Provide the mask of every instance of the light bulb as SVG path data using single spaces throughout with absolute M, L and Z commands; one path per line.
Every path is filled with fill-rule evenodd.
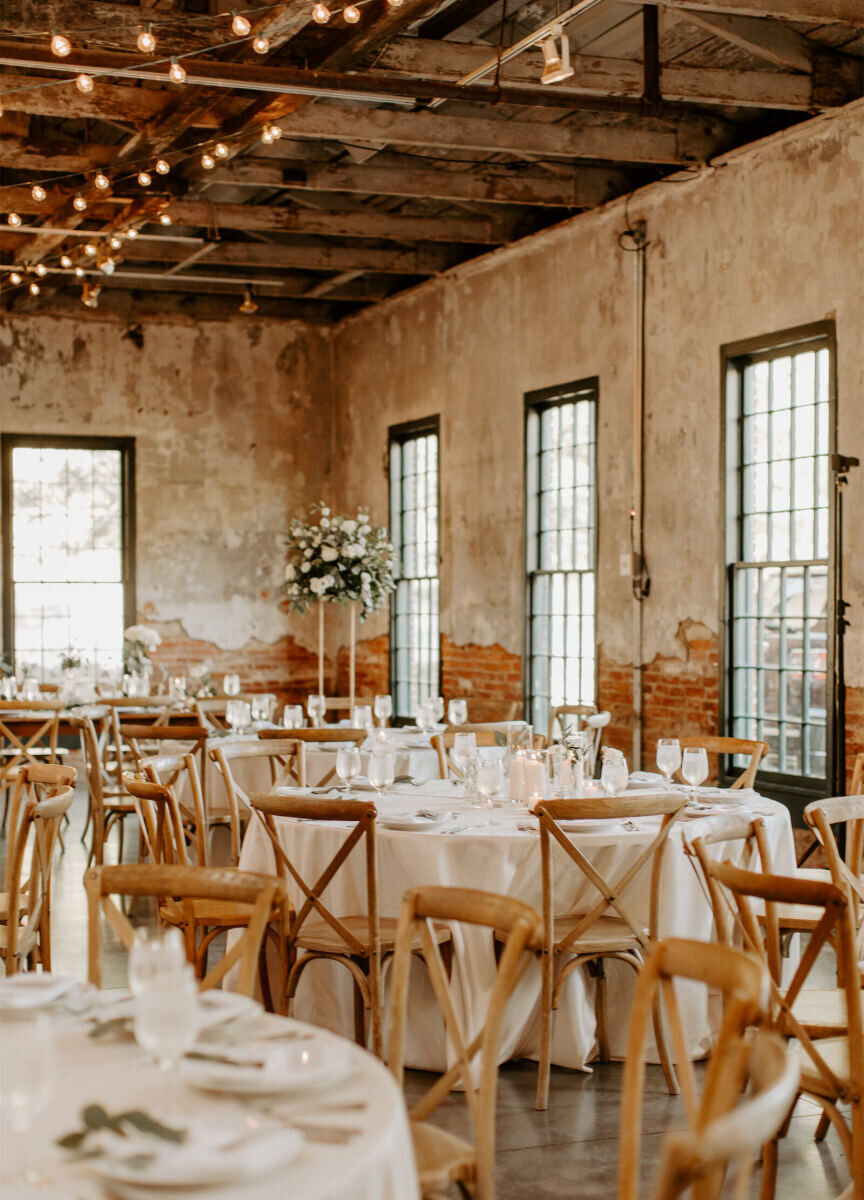
M 101 172 L 95 176 L 94 181 L 95 186 L 100 190 L 107 190 L 110 186 L 110 179 Z
M 138 175 L 137 180 L 140 186 L 145 187 L 150 186 L 152 179 L 151 175 L 146 171 L 142 170 Z
M 72 260 L 67 254 L 62 254 L 60 260 L 60 264 L 64 269 L 68 269 L 72 267 Z
M 73 199 L 73 208 L 77 211 L 81 212 L 87 210 L 87 201 L 79 191 Z
M 35 281 L 30 283 L 29 287 L 29 291 L 31 295 L 35 296 L 39 294 L 41 290 L 39 285 Z
M 138 229 L 134 228 L 129 228 L 126 232 L 126 236 L 130 239 L 134 240 L 138 235 Z
M 399 7 L 403 4 L 404 0 L 387 0 L 388 6 L 394 8 Z
M 156 172 L 162 175 L 169 173 L 170 169 L 170 164 L 164 159 L 160 158 L 155 165 Z
M 109 275 L 113 274 L 115 267 L 115 263 L 113 258 L 109 257 L 100 264 L 100 268 L 104 274 Z
M 61 34 L 57 33 L 53 33 L 51 38 L 50 47 L 52 53 L 56 56 L 61 57 L 65 57 L 69 55 L 71 51 L 71 44 L 68 38 Z
M 14 286 L 19 285 L 22 281 L 22 276 L 17 272 L 13 272 L 9 275 L 10 283 Z
M 154 51 L 156 46 L 156 39 L 152 32 L 149 21 L 138 35 L 136 43 L 139 50 L 143 53 L 150 53 Z
M 238 309 L 239 312 L 248 315 L 254 314 L 258 309 L 258 305 L 254 300 L 251 293 L 251 289 L 247 288 L 244 294 L 244 299 Z
M 34 184 L 31 190 L 31 194 L 34 200 L 38 202 L 41 202 L 45 200 L 47 194 L 44 188 L 38 184 Z
M 19 214 L 15 212 L 10 212 L 7 217 L 7 223 L 11 226 L 16 227 L 21 226 L 22 220 Z
M 219 158 L 223 159 L 228 157 L 229 153 L 228 147 L 224 143 L 218 142 L 214 148 L 214 155 Z
M 47 273 L 48 269 L 43 263 L 36 264 L 35 271 L 36 275 L 40 277 L 44 277 Z
M 261 134 L 261 140 L 263 143 L 268 145 L 273 143 L 274 139 L 270 127 L 264 127 Z
M 235 9 L 232 19 L 232 30 L 235 35 L 239 37 L 247 37 L 251 31 L 251 24 L 245 16 L 238 14 Z
M 91 243 L 87 243 L 84 247 L 84 251 L 87 256 L 92 257 L 97 254 L 97 247 Z
M 274 140 L 279 140 L 282 136 L 283 131 L 280 125 L 276 125 L 270 126 L 270 131 L 271 135 Z
M 330 11 L 326 4 L 319 2 L 313 5 L 312 12 L 312 18 L 315 23 L 323 25 L 329 22 L 331 15 Z
M 168 73 L 170 79 L 174 82 L 180 84 L 186 82 L 187 74 L 184 68 L 176 58 L 172 57 Z
M 270 48 L 270 43 L 268 38 L 262 35 L 258 35 L 253 39 L 252 44 L 253 50 L 260 55 L 266 54 Z
M 172 219 L 170 215 L 166 213 L 160 214 L 160 224 L 166 227 L 172 225 Z
M 346 22 L 353 24 L 359 22 L 361 16 L 360 9 L 354 4 L 348 4 L 343 11 L 343 16 Z
M 205 152 L 201 157 L 201 167 L 206 170 L 212 170 L 215 166 L 215 159 L 210 154 Z
M 75 81 L 76 87 L 80 92 L 86 94 L 91 93 L 94 89 L 94 79 L 88 74 L 82 73 L 77 76 Z
M 74 273 L 77 278 L 84 278 L 85 272 L 83 268 L 79 266 L 75 266 Z
M 121 248 L 122 242 L 120 238 L 114 235 L 109 239 L 109 245 L 112 249 L 117 250 Z

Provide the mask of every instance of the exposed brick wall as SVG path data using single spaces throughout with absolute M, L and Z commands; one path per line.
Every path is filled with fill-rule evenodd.
M 482 700 L 522 703 L 522 671 L 521 656 L 508 651 L 500 644 L 485 646 L 474 644 L 458 645 L 445 634 L 441 636 L 442 673 L 442 693 L 446 697 L 472 696 Z
M 847 788 L 850 783 L 855 757 L 859 753 L 864 752 L 864 688 L 846 688 L 846 750 Z
M 596 669 L 598 710 L 610 711 L 610 722 L 604 731 L 603 744 L 620 749 L 630 761 L 632 756 L 633 740 L 633 718 L 632 714 L 633 700 L 633 666 L 616 662 L 605 655 L 602 646 L 598 648 Z
M 383 634 L 376 638 L 359 640 L 356 645 L 355 670 L 355 696 L 373 696 L 377 694 L 386 694 L 390 691 L 389 668 L 389 635 Z M 337 660 L 337 686 L 339 695 L 345 696 L 349 694 L 349 674 L 350 660 L 349 647 L 346 645 L 339 648 Z

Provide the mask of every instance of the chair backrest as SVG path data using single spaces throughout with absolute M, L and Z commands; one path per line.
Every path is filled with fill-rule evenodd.
M 864 793 L 864 751 L 857 754 L 854 760 L 853 765 L 852 777 L 849 792 L 850 795 L 858 795 Z
M 195 700 L 193 707 L 199 724 L 220 730 L 229 729 L 226 714 L 230 697 L 214 697 Z
M 439 1106 L 458 1081 L 462 1084 L 474 1127 L 476 1164 L 475 1200 L 492 1200 L 494 1194 L 495 1111 L 498 1069 L 498 1046 L 506 1004 L 521 973 L 524 951 L 538 928 L 539 916 L 531 907 L 516 899 L 470 889 L 425 886 L 405 893 L 396 936 L 392 974 L 388 1064 L 400 1086 L 403 1082 L 405 1035 L 411 963 L 418 941 L 437 1000 L 452 1051 L 453 1063 L 412 1107 L 410 1114 L 413 1120 L 423 1120 Z M 462 922 L 507 933 L 507 940 L 499 957 L 495 981 L 491 991 L 484 1024 L 478 1032 L 465 1030 L 459 1016 L 462 1006 L 454 996 L 448 971 L 444 965 L 432 922 Z M 480 1060 L 477 1076 L 471 1066 L 479 1052 Z
M 231 869 L 145 864 L 118 866 L 99 866 L 88 869 L 84 880 L 88 903 L 88 977 L 91 984 L 101 987 L 101 952 L 100 919 L 102 913 L 127 950 L 131 949 L 135 931 L 113 899 L 112 895 L 162 897 L 172 897 L 184 919 L 184 938 L 188 961 L 194 965 L 195 958 L 193 901 L 199 899 L 227 901 L 253 907 L 248 923 L 240 929 L 225 955 L 204 977 L 199 986 L 202 991 L 215 987 L 230 969 L 239 963 L 236 990 L 252 996 L 261 946 L 273 906 L 285 899 L 280 880 L 270 876 Z
M 864 1083 L 864 1033 L 862 1029 L 862 1004 L 850 904 L 845 893 L 832 884 L 807 879 L 766 874 L 745 870 L 726 862 L 712 862 L 709 869 L 717 881 L 729 894 L 734 905 L 736 925 L 742 935 L 745 949 L 763 960 L 771 969 L 768 947 L 778 940 L 777 905 L 789 904 L 812 907 L 816 923 L 790 981 L 784 984 L 779 974 L 772 970 L 769 977 L 772 1005 L 771 1020 L 780 1033 L 798 1038 L 812 1063 L 812 1069 L 842 1094 L 842 1085 L 819 1051 L 819 1040 L 815 1041 L 794 1014 L 792 1009 L 823 947 L 831 940 L 838 960 L 838 977 L 846 991 L 850 1070 L 850 1081 L 859 1095 Z M 752 904 L 754 900 L 765 910 L 757 917 Z M 759 923 L 766 925 L 764 938 Z
M 165 743 L 191 743 L 190 752 L 194 754 L 202 749 L 207 737 L 207 728 L 197 722 L 186 724 L 140 724 L 131 721 L 120 723 L 119 728 L 121 736 L 128 745 L 138 766 L 145 757 L 151 757 L 146 750 L 142 750 L 139 744 L 142 741 Z
M 756 1020 L 761 1008 L 766 989 L 765 966 L 751 955 L 733 948 L 670 937 L 656 944 L 639 972 L 631 1011 L 622 1090 L 621 1111 L 618 1200 L 635 1200 L 638 1194 L 641 1128 L 642 1122 L 646 1039 L 657 1001 L 662 998 L 676 1062 L 688 1130 L 699 1132 L 716 1116 L 726 1112 L 737 1099 L 738 1074 L 735 1062 L 746 1028 Z M 697 1093 L 696 1080 L 675 986 L 675 979 L 701 982 L 723 996 L 723 1019 L 704 1080 L 701 1098 Z
M 351 955 L 368 954 L 376 971 L 379 955 L 379 928 L 375 831 L 376 808 L 372 802 L 277 796 L 252 792 L 249 798 L 267 833 L 274 852 L 278 876 L 287 883 L 289 877 L 303 898 L 302 902 L 296 897 L 286 936 L 289 946 L 301 936 L 304 924 L 313 914 L 325 922 L 337 935 L 344 945 L 344 953 Z M 281 843 L 275 818 L 302 820 L 352 822 L 337 852 L 313 882 L 308 881 Z M 356 848 L 365 847 L 366 877 L 367 941 L 365 946 L 323 900 L 323 893 Z
M 0 786 L 15 776 L 20 767 L 27 765 L 39 765 L 46 750 L 50 759 L 55 760 L 59 727 L 59 717 L 64 703 L 53 700 L 15 701 L 0 700 L 0 744 L 6 752 L 0 759 Z
M 714 920 L 714 933 L 716 941 L 723 945 L 735 945 L 734 926 L 727 900 L 709 866 L 718 856 L 717 847 L 728 847 L 740 842 L 740 865 L 772 874 L 772 863 L 763 819 L 750 817 L 741 813 L 729 813 L 692 821 L 685 827 L 682 838 L 683 849 L 693 863 L 701 884 L 707 892 Z M 780 967 L 780 942 L 771 951 L 773 975 Z
M 326 727 L 324 728 L 306 728 L 289 730 L 276 728 L 258 730 L 258 737 L 262 740 L 270 740 L 288 737 L 293 740 L 314 744 L 343 742 L 352 743 L 359 747 L 367 736 L 367 730 L 343 727 Z
M 682 736 L 678 738 L 682 751 L 687 748 L 704 748 L 709 755 L 726 756 L 750 755 L 750 762 L 742 773 L 730 786 L 736 789 L 754 787 L 759 763 L 768 752 L 768 746 L 766 742 L 738 738 L 737 737 L 701 736 Z M 679 769 L 677 776 L 679 782 L 684 782 Z
M 686 797 L 680 793 L 631 799 L 615 798 L 548 800 L 538 803 L 543 900 L 544 943 L 549 954 L 556 944 L 561 952 L 588 933 L 593 925 L 611 909 L 615 915 L 626 923 L 641 946 L 646 949 L 657 935 L 662 869 L 665 850 L 672 827 L 686 804 Z M 591 818 L 612 818 L 626 820 L 660 815 L 660 825 L 654 837 L 614 879 L 605 877 L 560 826 L 559 822 Z M 583 913 L 558 945 L 555 936 L 553 857 L 553 842 L 597 890 L 599 898 L 588 911 Z M 630 909 L 624 898 L 626 891 L 650 863 L 651 867 L 650 904 L 648 928 Z
M 551 707 L 548 728 L 548 741 L 550 745 L 564 734 L 566 728 L 572 728 L 577 731 L 582 727 L 582 718 L 597 713 L 596 704 L 573 704 L 571 705 L 560 705 Z M 561 721 L 562 717 L 575 718 L 571 721 Z
M 219 742 L 209 750 L 209 757 L 216 765 L 223 780 L 228 803 L 232 861 L 236 865 L 239 860 L 242 819 L 252 811 L 248 793 L 238 782 L 230 764 L 238 761 L 265 760 L 269 766 L 271 787 L 293 783 L 300 788 L 306 785 L 305 744 L 290 735 L 253 742 Z
M 440 779 L 447 779 L 449 773 L 458 778 L 462 778 L 462 773 L 449 756 L 449 752 L 454 746 L 457 734 L 462 733 L 474 733 L 477 748 L 507 747 L 506 733 L 502 734 L 501 730 L 490 727 L 480 728 L 465 726 L 449 729 L 443 733 L 432 735 L 430 742 L 437 755 Z
M 52 870 L 59 825 L 74 800 L 75 768 L 49 764 L 22 765 L 16 777 L 8 818 L 6 875 L 5 884 L 7 912 L 6 939 L 3 951 L 7 974 L 15 974 L 20 961 L 33 951 L 44 916 L 50 908 Z M 26 910 L 19 920 L 22 900 L 26 900 Z
M 825 851 L 834 884 L 847 894 L 856 935 L 856 953 L 859 960 L 864 960 L 864 794 L 813 801 L 804 808 L 804 819 Z M 839 846 L 833 830 L 833 825 L 843 825 L 845 829 L 845 854 L 841 856 Z
M 195 863 L 200 866 L 208 866 L 208 829 L 202 784 L 195 758 L 191 752 L 180 755 L 163 755 L 141 759 L 141 768 L 149 781 L 171 789 L 177 801 L 187 838 L 194 852 Z
M 182 814 L 173 789 L 139 775 L 124 773 L 122 779 L 125 789 L 133 798 L 143 840 L 152 863 L 159 865 L 189 865 Z

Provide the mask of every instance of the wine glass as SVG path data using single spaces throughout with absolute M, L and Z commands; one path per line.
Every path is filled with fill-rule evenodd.
M 445 709 L 445 704 L 443 696 L 429 696 L 428 703 L 434 722 L 439 723 L 443 720 Z
M 600 782 L 605 792 L 610 796 L 617 796 L 626 789 L 629 779 L 629 771 L 626 761 L 622 759 L 608 759 L 604 760 L 601 770 Z
M 310 694 L 307 699 L 307 712 L 315 728 L 320 727 L 326 712 L 326 699 L 324 695 L 320 694 Z
M 178 928 L 153 929 L 137 929 L 130 953 L 128 970 L 130 991 L 135 995 L 149 987 L 156 986 L 162 978 L 174 976 L 183 972 L 186 966 L 186 958 L 182 938 Z
M 181 971 L 159 976 L 157 980 L 137 992 L 134 998 L 134 1027 L 136 1040 L 143 1050 L 156 1060 L 161 1070 L 169 1071 L 195 1040 L 199 1027 L 199 1009 L 197 984 L 191 968 L 184 964 Z
M 361 766 L 360 752 L 356 746 L 341 746 L 337 753 L 335 770 L 343 785 L 343 790 L 347 796 L 350 791 L 350 781 L 359 774 Z
M 476 737 L 473 732 L 455 734 L 452 755 L 454 762 L 465 782 L 465 794 L 466 798 L 473 795 L 478 759 Z
M 283 727 L 289 729 L 298 729 L 303 727 L 304 717 L 302 705 L 288 705 L 286 704 L 283 711 Z
M 242 721 L 242 716 L 239 710 L 240 706 L 243 702 L 235 699 L 229 699 L 226 704 L 225 716 L 226 722 L 235 732 L 239 731 Z
M 31 1129 L 34 1119 L 49 1103 L 55 1090 L 56 1078 L 55 1052 L 51 1019 L 44 1013 L 11 1013 L 0 1018 L 0 1042 L 3 1052 L 0 1058 L 0 1112 L 14 1134 L 23 1135 Z M 20 1138 L 14 1137 L 8 1140 L 14 1146 Z
M 355 705 L 352 715 L 352 726 L 356 729 L 363 729 L 367 735 L 371 732 L 374 726 L 372 710 L 372 707 L 368 705 Z
M 374 696 L 374 715 L 379 722 L 381 728 L 384 728 L 392 716 L 393 710 L 392 697 L 388 694 Z
M 681 769 L 681 773 L 686 782 L 691 785 L 690 803 L 696 803 L 696 788 L 708 778 L 709 771 L 707 753 L 705 748 L 688 747 L 683 750 Z
M 459 726 L 467 722 L 468 716 L 467 701 L 463 698 L 450 700 L 448 706 L 448 724 L 455 726 Z
M 376 751 L 370 755 L 368 770 L 369 783 L 375 788 L 379 802 L 385 791 L 393 785 L 395 774 L 395 754 L 391 751 Z
M 431 730 L 435 723 L 434 715 L 428 701 L 419 702 L 415 707 L 414 712 L 415 721 L 421 733 L 428 734 Z
M 674 773 L 680 768 L 682 760 L 680 743 L 677 738 L 663 738 L 658 740 L 656 755 L 656 763 L 663 774 L 667 785 L 671 783 Z
M 500 761 L 495 759 L 480 762 L 477 767 L 476 778 L 476 788 L 482 802 L 478 803 L 478 807 L 494 807 L 494 799 L 500 792 L 503 785 L 503 778 Z
M 239 695 L 241 688 L 240 676 L 236 674 L 226 674 L 223 678 L 223 691 L 226 696 L 235 696 Z

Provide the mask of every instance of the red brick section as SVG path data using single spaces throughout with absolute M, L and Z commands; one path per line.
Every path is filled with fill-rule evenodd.
M 599 646 L 596 671 L 597 683 L 597 705 L 599 710 L 610 712 L 610 722 L 603 733 L 603 744 L 620 749 L 630 762 L 633 745 L 633 671 L 631 666 L 615 662 L 604 654 L 603 649 Z
M 864 752 L 864 688 L 846 688 L 846 751 L 847 789 L 850 785 L 856 755 Z
M 505 702 L 522 701 L 522 683 L 521 656 L 508 651 L 500 644 L 485 646 L 474 644 L 458 645 L 445 634 L 441 638 L 442 672 L 442 693 L 446 697 L 472 696 L 479 699 Z
M 356 646 L 355 669 L 355 695 L 364 697 L 388 693 L 390 689 L 389 668 L 389 636 L 385 634 L 375 638 L 358 641 Z M 349 695 L 349 667 L 350 661 L 349 646 L 339 647 L 337 659 L 337 695 L 344 696 Z

